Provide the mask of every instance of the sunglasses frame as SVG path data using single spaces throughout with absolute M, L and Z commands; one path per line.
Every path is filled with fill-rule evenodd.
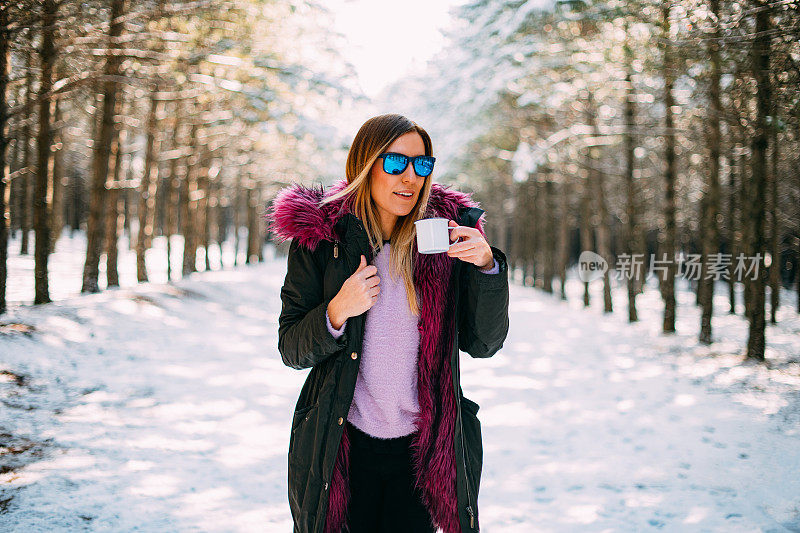
M 379 155 L 378 158 L 383 158 L 383 171 L 388 174 L 393 175 L 400 175 L 407 169 L 409 164 L 411 164 L 415 174 L 420 177 L 427 178 L 432 174 L 434 168 L 431 168 L 431 172 L 425 176 L 420 175 L 417 171 L 415 164 L 417 160 L 430 159 L 432 166 L 435 163 L 436 157 L 424 155 L 411 157 L 395 152 L 386 152 Z M 399 174 L 393 174 L 386 169 L 386 156 L 390 156 L 389 155 L 401 157 L 405 159 L 405 164 Z

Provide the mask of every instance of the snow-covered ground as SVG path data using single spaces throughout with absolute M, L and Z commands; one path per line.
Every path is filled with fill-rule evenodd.
M 152 275 L 150 284 L 135 284 L 131 251 L 122 250 L 122 288 L 79 296 L 83 240 L 79 234 L 74 241 L 64 236 L 50 262 L 53 303 L 38 307 L 15 305 L 0 321 L 0 453 L 0 471 L 0 531 L 290 532 L 291 522 L 286 495 L 286 454 L 292 410 L 306 372 L 284 367 L 277 352 L 277 322 L 286 261 L 266 248 L 266 263 L 193 274 L 187 279 L 167 284 L 162 274 Z M 794 311 L 794 295 L 785 292 L 777 326 L 768 326 L 768 365 L 741 364 L 748 329 L 741 316 L 726 316 L 727 302 L 720 285 L 714 345 L 702 348 L 696 341 L 699 317 L 686 283 L 680 283 L 677 335 L 660 335 L 661 303 L 653 285 L 638 299 L 641 322 L 629 326 L 623 287 L 614 290 L 615 313 L 602 314 L 600 280 L 591 284 L 595 307 L 582 309 L 582 284 L 573 276 L 567 303 L 533 288 L 511 284 L 511 329 L 503 349 L 490 360 L 474 360 L 462 353 L 463 389 L 480 406 L 484 445 L 484 467 L 480 497 L 482 529 L 488 533 L 546 531 L 800 531 L 800 321 Z M 11 241 L 10 299 L 23 302 L 33 297 L 26 271 L 32 258 L 18 258 L 18 240 Z M 156 239 L 147 266 L 164 273 L 163 239 Z

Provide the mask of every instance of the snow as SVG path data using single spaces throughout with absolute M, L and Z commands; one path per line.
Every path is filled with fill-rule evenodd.
M 292 531 L 286 492 L 286 455 L 293 406 L 307 372 L 284 367 L 277 351 L 277 322 L 286 261 L 266 246 L 264 263 L 233 268 L 230 248 L 224 248 L 226 269 L 200 272 L 170 284 L 154 273 L 152 283 L 136 284 L 130 250 L 122 249 L 122 288 L 77 296 L 82 258 L 80 236 L 70 243 L 62 236 L 51 282 L 57 301 L 43 306 L 14 305 L 0 322 L 34 326 L 28 334 L 0 325 L 0 369 L 25 377 L 19 386 L 11 374 L 0 374 L 0 434 L 12 434 L 11 444 L 28 451 L 3 457 L 0 472 L 0 530 L 18 532 L 53 531 Z M 800 531 L 800 321 L 794 311 L 794 294 L 784 293 L 778 325 L 768 327 L 768 365 L 742 364 L 740 353 L 748 329 L 740 315 L 727 315 L 726 293 L 718 286 L 714 344 L 706 348 L 696 342 L 699 317 L 686 283 L 679 281 L 677 334 L 660 335 L 661 305 L 653 283 L 637 301 L 641 322 L 628 325 L 624 286 L 614 287 L 615 313 L 602 314 L 600 280 L 590 284 L 594 307 L 582 308 L 582 285 L 572 273 L 567 301 L 515 282 L 511 285 L 510 332 L 502 350 L 489 360 L 461 356 L 464 394 L 480 404 L 485 459 L 479 500 L 484 532 L 577 531 Z M 19 241 L 11 240 L 11 290 L 19 302 L 33 297 L 21 278 L 26 259 L 17 255 Z M 163 273 L 163 239 L 156 238 L 147 265 Z

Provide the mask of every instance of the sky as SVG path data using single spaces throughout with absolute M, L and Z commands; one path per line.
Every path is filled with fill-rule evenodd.
M 361 87 L 368 96 L 374 97 L 385 87 L 409 72 L 415 67 L 421 67 L 445 44 L 441 30 L 449 26 L 450 18 L 448 11 L 451 7 L 461 4 L 464 0 L 406 0 L 402 2 L 382 0 L 329 0 L 325 5 L 333 12 L 336 29 L 347 38 L 347 45 L 343 51 L 345 59 L 352 63 L 358 74 Z

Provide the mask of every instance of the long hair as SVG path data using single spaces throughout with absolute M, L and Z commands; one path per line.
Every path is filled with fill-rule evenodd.
M 422 138 L 426 155 L 433 156 L 432 143 L 429 134 L 416 123 L 399 114 L 384 114 L 369 119 L 361 127 L 355 137 L 348 153 L 346 164 L 346 177 L 348 185 L 337 193 L 325 198 L 321 203 L 326 203 L 342 197 L 351 197 L 353 213 L 361 220 L 367 233 L 370 244 L 377 254 L 383 247 L 383 241 L 378 210 L 371 196 L 371 169 L 378 156 L 386 150 L 397 138 L 406 133 L 416 131 Z M 410 308 L 413 314 L 419 316 L 420 311 L 413 279 L 413 248 L 416 229 L 414 222 L 422 218 L 429 200 L 433 173 L 425 179 L 416 203 L 408 215 L 398 217 L 390 239 L 390 274 L 394 280 L 396 274 L 400 274 L 404 282 Z

